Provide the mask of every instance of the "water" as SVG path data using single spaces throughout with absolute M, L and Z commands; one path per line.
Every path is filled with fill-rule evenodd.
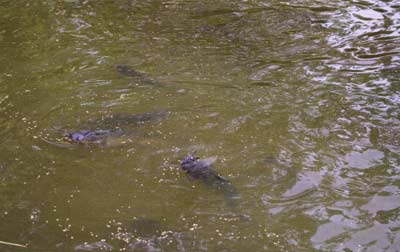
M 0 244 L 0 251 L 82 251 L 86 249 L 145 251 L 381 251 L 400 251 L 400 166 L 399 162 L 400 140 L 400 49 L 400 2 L 392 0 L 346 1 L 168 1 L 81 1 L 77 0 L 17 1 L 2 0 L 0 4 L 0 172 L 0 240 L 28 246 L 24 248 Z M 107 147 L 65 144 L 60 132 L 86 130 L 113 114 L 140 114 L 154 111 L 170 112 L 167 119 L 128 127 L 134 136 Z M 179 160 L 193 152 L 203 158 L 218 157 L 213 168 L 231 181 L 240 194 L 240 202 L 235 210 L 226 205 L 223 196 L 199 181 L 190 179 L 179 167 Z M 125 75 L 116 68 L 122 65 L 144 74 L 142 79 Z M 138 227 L 147 233 L 132 232 L 132 227 Z

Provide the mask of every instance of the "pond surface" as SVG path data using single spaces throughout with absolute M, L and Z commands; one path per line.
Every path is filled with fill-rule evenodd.
M 400 251 L 400 2 L 395 0 L 313 1 L 191 1 L 121 0 L 109 1 L 71 0 L 15 1 L 1 0 L 0 8 L 0 251 L 222 251 L 324 251 L 351 252 Z M 186 175 L 179 164 L 184 157 L 192 153 L 206 160 L 214 160 L 214 169 L 231 182 L 240 197 L 235 207 L 228 205 L 222 192 Z M 105 144 L 81 144 L 68 141 L 64 134 L 84 130 L 121 130 L 125 133 L 113 135 Z M 168 114 L 165 118 L 134 123 L 124 118 L 145 113 Z M 1 242 L 17 243 L 28 248 L 6 245 Z

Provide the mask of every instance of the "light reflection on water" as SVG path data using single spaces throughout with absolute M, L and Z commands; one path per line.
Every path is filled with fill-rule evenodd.
M 5 25 L 0 34 L 1 48 L 0 103 L 0 201 L 0 240 L 28 245 L 31 251 L 60 251 L 114 249 L 138 251 L 400 251 L 399 218 L 399 133 L 400 5 L 394 1 L 344 1 L 337 3 L 318 1 L 265 2 L 259 1 L 209 3 L 188 1 L 115 1 L 108 3 L 86 1 L 4 2 L 0 5 L 1 23 Z M 75 145 L 65 149 L 59 132 L 103 127 L 95 123 L 112 114 L 139 114 L 151 111 L 169 111 L 171 116 L 159 122 L 128 127 L 128 139 L 113 139 L 113 147 Z M 193 152 L 204 158 L 217 156 L 215 169 L 230 180 L 240 192 L 241 199 L 237 212 L 227 207 L 221 195 L 199 182 L 191 180 L 180 170 L 179 160 Z M 118 73 L 116 65 L 127 65 L 149 77 L 140 79 Z M 144 234 L 133 232 L 132 226 L 151 230 Z M 1 251 L 14 251 L 12 247 L 0 244 Z

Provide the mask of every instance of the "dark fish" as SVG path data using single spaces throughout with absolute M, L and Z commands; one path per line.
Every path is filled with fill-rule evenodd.
M 223 193 L 229 205 L 233 207 L 237 204 L 237 201 L 240 197 L 237 189 L 233 186 L 231 182 L 225 178 L 219 175 L 216 171 L 212 169 L 211 163 L 206 160 L 202 160 L 198 157 L 193 156 L 189 155 L 182 160 L 180 164 L 182 169 L 186 171 L 193 178 L 202 180 L 205 184 L 214 188 Z
M 143 77 L 141 78 L 147 77 L 142 73 L 132 69 L 128 66 L 124 65 L 118 65 L 116 68 L 118 72 L 126 76 L 131 77 Z
M 86 130 L 82 131 L 79 131 L 71 133 L 68 134 L 67 137 L 74 142 L 81 143 L 102 143 L 108 137 L 112 135 L 115 136 L 119 136 L 123 134 L 123 132 L 121 131 L 101 130 L 89 131 L 91 130 Z
M 119 114 L 112 115 L 91 122 L 92 126 L 86 128 L 106 128 L 106 130 L 81 130 L 74 132 L 70 132 L 65 134 L 66 138 L 71 142 L 75 143 L 92 144 L 98 144 L 104 146 L 116 146 L 132 139 L 130 138 L 138 135 L 138 133 L 134 131 L 120 127 L 127 126 L 138 126 L 147 122 L 158 122 L 167 117 L 169 113 L 167 112 L 150 112 L 146 113 L 133 115 Z
M 141 72 L 137 71 L 133 69 L 128 66 L 124 65 L 118 65 L 117 67 L 116 65 L 116 70 L 121 74 L 125 76 L 130 77 L 135 79 L 141 84 L 152 86 L 162 87 L 166 85 L 164 85 L 151 78 L 145 74 Z

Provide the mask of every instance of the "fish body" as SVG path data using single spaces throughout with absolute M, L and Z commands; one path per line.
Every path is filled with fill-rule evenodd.
M 71 133 L 68 134 L 68 138 L 73 141 L 78 142 L 95 142 L 103 138 L 111 133 L 111 131 L 107 130 L 99 130 L 95 131 L 86 130 L 82 131 L 79 131 Z
M 213 181 L 230 182 L 224 178 L 214 171 L 210 163 L 204 160 L 200 160 L 200 158 L 191 155 L 186 157 L 181 161 L 181 168 L 187 172 L 188 174 L 194 178 L 212 182 Z
M 119 65 L 115 67 L 117 71 L 118 72 L 123 75 L 131 78 L 136 80 L 139 83 L 137 84 L 142 84 L 147 86 L 162 87 L 166 87 L 163 84 L 151 78 L 145 74 L 136 70 L 135 70 L 130 67 L 126 65 Z
M 144 78 L 146 77 L 145 74 L 142 73 L 133 69 L 128 66 L 124 65 L 118 65 L 117 64 L 116 69 L 120 74 L 130 77 L 139 77 Z
M 124 133 L 123 131 L 101 130 L 93 130 L 95 131 L 87 130 L 81 130 L 83 131 L 78 131 L 70 133 L 67 134 L 67 139 L 71 141 L 76 143 L 89 144 L 106 144 L 108 138 L 113 137 L 120 137 L 125 134 Z
M 220 175 L 213 169 L 211 164 L 206 160 L 202 160 L 198 157 L 190 155 L 183 159 L 180 163 L 181 168 L 189 174 L 192 178 L 201 180 L 207 185 L 222 192 L 228 201 L 229 205 L 236 205 L 235 200 L 240 198 L 239 194 L 237 190 L 230 181 Z
M 136 131 L 131 129 L 132 126 L 139 126 L 147 122 L 159 122 L 167 117 L 170 114 L 167 112 L 149 112 L 141 114 L 116 114 L 92 121 L 84 128 L 104 128 L 100 130 L 81 130 L 65 133 L 64 135 L 69 143 L 93 144 L 97 144 L 104 147 L 113 146 L 117 146 L 126 142 L 130 142 L 133 138 L 141 135 Z

